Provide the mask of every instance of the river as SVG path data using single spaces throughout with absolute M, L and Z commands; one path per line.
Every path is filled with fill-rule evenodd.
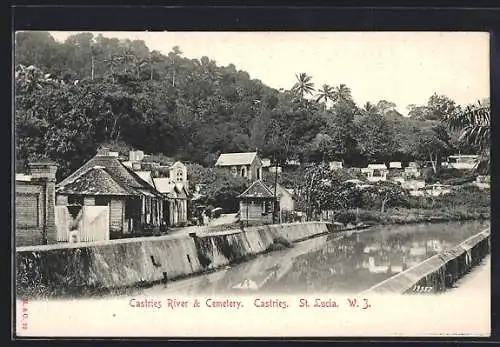
M 377 226 L 342 237 L 331 235 L 319 237 L 297 243 L 291 248 L 262 255 L 244 263 L 233 266 L 229 266 L 215 272 L 138 290 L 136 294 L 157 295 L 171 293 L 187 295 L 203 295 L 231 293 L 248 294 L 252 292 L 289 294 L 308 293 L 355 293 L 363 291 L 380 282 L 446 249 L 454 246 L 488 226 L 487 222 L 474 221 L 396 226 Z

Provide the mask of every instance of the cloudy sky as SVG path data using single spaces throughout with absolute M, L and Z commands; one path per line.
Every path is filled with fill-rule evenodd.
M 399 111 L 406 115 L 408 104 L 424 104 L 434 92 L 447 95 L 460 104 L 472 103 L 489 96 L 489 33 L 455 32 L 313 32 L 93 32 L 104 36 L 144 40 L 150 49 L 158 50 L 166 55 L 175 44 L 179 46 L 185 57 L 196 58 L 207 56 L 221 65 L 235 64 L 236 68 L 247 71 L 251 77 L 259 79 L 271 87 L 289 89 L 295 82 L 295 74 L 304 72 L 312 76 L 317 88 L 324 84 L 334 85 L 345 84 L 352 89 L 352 94 L 356 102 L 361 105 L 368 101 L 376 102 L 383 99 L 396 103 Z M 76 32 L 50 32 L 56 40 L 62 41 Z

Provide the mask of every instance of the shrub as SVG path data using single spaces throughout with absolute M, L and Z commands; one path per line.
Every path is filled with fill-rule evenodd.
M 343 225 L 347 225 L 349 223 L 355 223 L 356 221 L 356 213 L 353 211 L 347 210 L 343 210 L 345 211 L 340 211 L 336 213 L 334 218 L 335 220 L 336 221 L 345 224 Z
M 271 251 L 275 251 L 282 250 L 293 247 L 293 244 L 287 239 L 281 236 L 280 236 L 273 238 L 273 243 L 268 247 L 266 251 L 270 252 Z

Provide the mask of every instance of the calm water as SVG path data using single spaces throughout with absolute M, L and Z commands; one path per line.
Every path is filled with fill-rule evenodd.
M 345 237 L 323 236 L 295 244 L 293 248 L 260 256 L 253 260 L 209 274 L 156 286 L 139 291 L 149 295 L 169 293 L 177 293 L 186 295 L 236 293 L 244 294 L 253 292 L 286 294 L 309 293 L 356 293 L 367 289 L 381 281 L 438 253 L 459 243 L 487 227 L 489 223 L 479 222 L 450 223 L 403 226 L 384 226 L 376 227 Z

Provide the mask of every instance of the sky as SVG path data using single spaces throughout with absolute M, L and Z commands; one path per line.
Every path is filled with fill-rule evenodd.
M 489 34 L 477 32 L 125 32 L 92 32 L 107 37 L 143 40 L 149 48 L 167 54 L 173 46 L 178 45 L 186 58 L 210 57 L 219 65 L 226 66 L 231 63 L 238 69 L 248 72 L 251 78 L 259 79 L 268 86 L 278 89 L 290 89 L 296 81 L 296 74 L 304 72 L 310 76 L 318 89 L 324 84 L 333 85 L 346 84 L 352 91 L 352 95 L 357 105 L 384 100 L 394 102 L 401 113 L 407 116 L 409 104 L 424 105 L 433 93 L 444 94 L 462 105 L 472 103 L 490 96 L 489 79 Z M 69 36 L 77 32 L 50 32 L 55 39 L 62 42 Z

